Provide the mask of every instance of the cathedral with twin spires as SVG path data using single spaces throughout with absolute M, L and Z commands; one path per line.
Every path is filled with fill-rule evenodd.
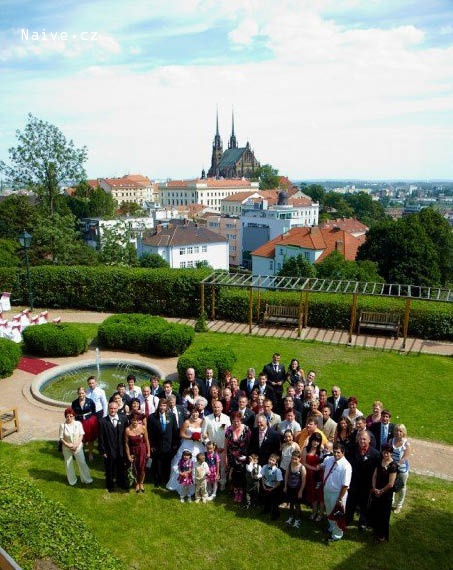
M 235 135 L 234 114 L 232 116 L 232 129 L 227 149 L 223 152 L 223 144 L 219 133 L 218 118 L 217 112 L 216 121 L 216 133 L 213 142 L 212 151 L 211 166 L 207 175 L 208 177 L 223 178 L 246 178 L 250 179 L 255 177 L 255 172 L 260 165 L 253 152 L 248 141 L 245 147 L 238 147 L 238 143 Z

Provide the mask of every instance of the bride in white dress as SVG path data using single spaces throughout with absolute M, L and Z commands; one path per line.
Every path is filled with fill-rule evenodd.
M 192 454 L 193 461 L 196 461 L 196 455 L 201 452 L 205 454 L 205 447 L 202 440 L 203 428 L 204 419 L 200 418 L 198 410 L 194 409 L 189 417 L 182 425 L 180 431 L 181 443 L 179 448 L 171 463 L 171 476 L 166 486 L 168 490 L 179 491 L 178 474 L 178 463 L 182 456 L 183 450 L 189 450 Z M 190 494 L 194 494 L 194 489 L 191 489 Z

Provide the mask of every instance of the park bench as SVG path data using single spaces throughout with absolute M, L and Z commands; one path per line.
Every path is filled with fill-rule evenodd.
M 0 440 L 11 433 L 15 432 L 19 430 L 19 421 L 17 408 L 11 408 L 13 409 L 0 410 Z
M 284 324 L 298 324 L 299 315 L 299 311 L 298 306 L 278 305 L 266 304 L 264 313 L 263 318 L 263 326 L 268 322 L 274 322 Z
M 358 333 L 359 335 L 362 329 L 372 329 L 392 332 L 394 336 L 398 338 L 400 331 L 400 315 L 397 313 L 392 313 L 386 312 L 386 313 L 370 311 L 361 311 L 359 318 L 358 329 Z

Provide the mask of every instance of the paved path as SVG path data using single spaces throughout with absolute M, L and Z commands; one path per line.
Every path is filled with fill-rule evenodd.
M 1 391 L 0 408 L 10 408 L 17 407 L 19 411 L 20 431 L 7 436 L 4 441 L 15 444 L 24 443 L 31 440 L 56 439 L 59 424 L 63 421 L 63 410 L 37 401 L 33 397 L 30 390 L 34 375 L 16 369 L 12 376 L 1 380 Z M 412 449 L 411 467 L 414 472 L 453 481 L 453 446 L 420 440 L 411 439 Z M 147 358 L 137 354 L 102 351 L 102 358 L 122 358 L 143 361 L 160 369 L 165 376 L 176 374 L 177 358 Z M 453 343 L 426 341 L 418 339 L 407 339 L 406 351 L 445 355 L 453 355 Z M 394 340 L 383 337 L 373 337 L 366 335 L 354 335 L 352 344 L 356 346 L 395 350 L 401 350 L 401 339 Z M 320 329 L 308 328 L 303 331 L 303 338 L 336 344 L 348 344 L 348 335 L 343 331 L 329 331 Z M 110 314 L 82 311 L 63 310 L 50 316 L 61 316 L 64 322 L 100 323 Z M 289 328 L 267 328 L 255 326 L 252 330 L 252 334 L 263 336 L 297 338 L 297 330 Z M 222 332 L 249 333 L 248 325 L 218 321 L 208 322 L 209 330 Z M 57 358 L 47 359 L 59 365 L 81 362 L 88 360 L 95 361 L 95 350 L 89 350 L 86 354 L 73 358 Z M 195 321 L 183 319 L 171 319 L 191 324 Z M 21 309 L 15 308 L 16 312 Z

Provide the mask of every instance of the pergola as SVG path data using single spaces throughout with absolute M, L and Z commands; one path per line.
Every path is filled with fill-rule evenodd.
M 228 287 L 245 288 L 249 290 L 249 332 L 252 333 L 253 321 L 253 302 L 255 291 L 257 295 L 258 316 L 260 312 L 260 295 L 262 290 L 274 290 L 299 292 L 298 321 L 298 335 L 301 336 L 302 329 L 308 325 L 308 317 L 309 297 L 310 293 L 344 294 L 352 296 L 349 335 L 349 342 L 352 342 L 352 335 L 356 325 L 358 300 L 359 295 L 380 297 L 401 298 L 405 299 L 405 306 L 403 328 L 403 349 L 406 343 L 411 304 L 412 299 L 427 301 L 440 302 L 453 302 L 453 290 L 434 287 L 426 287 L 410 285 L 393 284 L 312 278 L 272 276 L 234 273 L 221 272 L 215 271 L 201 281 L 201 312 L 205 312 L 205 286 L 211 287 L 211 319 L 215 321 L 215 287 Z

